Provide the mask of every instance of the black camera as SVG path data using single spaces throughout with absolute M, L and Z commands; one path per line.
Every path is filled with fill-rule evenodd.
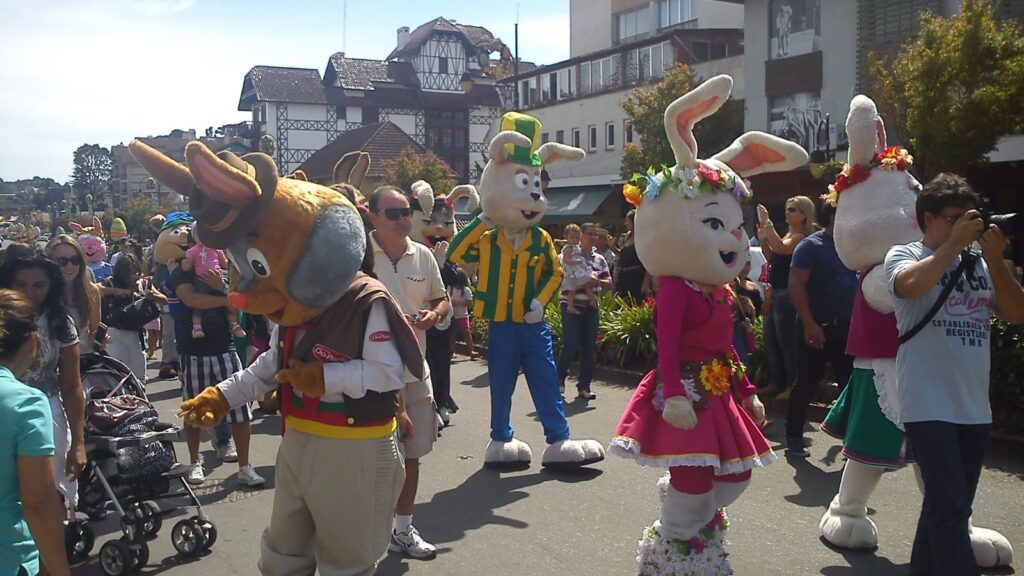
M 985 209 L 978 209 L 982 217 L 986 230 L 990 224 L 995 224 L 1005 235 L 1010 236 L 1015 234 L 1024 230 L 1024 218 L 1020 217 L 1017 213 L 1001 214 L 994 214 Z

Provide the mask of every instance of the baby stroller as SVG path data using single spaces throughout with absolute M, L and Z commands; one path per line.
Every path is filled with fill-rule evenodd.
M 81 357 L 81 376 L 87 399 L 86 418 L 86 447 L 89 463 L 79 479 L 79 502 L 82 507 L 102 507 L 109 499 L 119 516 L 123 537 L 105 543 L 99 551 L 99 564 L 107 576 L 119 576 L 137 571 L 148 563 L 149 555 L 148 541 L 157 537 L 164 514 L 156 500 L 187 496 L 195 510 L 195 515 L 177 522 L 171 532 L 172 545 L 181 557 L 194 557 L 213 546 L 217 538 L 216 526 L 204 513 L 200 503 L 185 479 L 189 466 L 177 463 L 172 442 L 180 437 L 181 427 L 158 422 L 158 413 L 148 401 L 143 385 L 123 363 L 105 354 L 88 354 Z M 96 537 L 86 522 L 75 519 L 69 522 L 66 533 L 66 545 L 71 561 L 82 561 L 92 549 Z M 184 491 L 171 491 L 172 483 L 177 479 Z

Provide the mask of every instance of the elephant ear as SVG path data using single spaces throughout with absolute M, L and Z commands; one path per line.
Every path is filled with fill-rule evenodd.
M 673 102 L 666 109 L 664 115 L 664 124 L 667 136 L 678 166 L 682 168 L 694 168 L 698 155 L 698 147 L 693 132 L 694 125 L 701 120 L 715 113 L 729 97 L 734 82 L 729 75 L 719 75 L 708 80 Z
M 723 163 L 742 176 L 748 177 L 763 173 L 791 170 L 803 165 L 807 162 L 808 156 L 805 150 L 793 142 L 762 132 L 751 131 L 739 136 L 729 147 L 711 158 Z

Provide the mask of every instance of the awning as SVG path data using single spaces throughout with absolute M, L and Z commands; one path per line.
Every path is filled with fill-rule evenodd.
M 603 185 L 556 188 L 550 188 L 545 192 L 548 202 L 548 208 L 542 220 L 542 224 L 576 222 L 581 223 L 590 219 L 598 210 L 600 206 L 612 191 L 614 186 L 608 184 Z

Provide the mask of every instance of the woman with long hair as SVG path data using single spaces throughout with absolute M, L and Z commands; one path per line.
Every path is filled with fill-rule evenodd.
M 129 305 L 141 296 L 154 301 L 159 305 L 167 304 L 166 297 L 150 284 L 143 285 L 141 281 L 142 269 L 134 253 L 126 252 L 118 260 L 110 277 L 103 282 L 110 288 L 127 292 L 127 296 L 104 296 L 103 304 L 108 322 L 110 340 L 107 346 L 107 352 L 130 368 L 135 376 L 142 382 L 146 382 L 146 358 L 143 348 L 144 335 L 141 327 L 118 325 L 117 311 Z
M 24 295 L 14 290 L 0 290 L 0 574 L 37 574 L 42 569 L 53 576 L 70 574 L 64 544 L 63 512 L 52 491 L 55 484 L 53 466 L 54 453 L 53 426 L 48 399 L 42 392 L 17 380 L 34 361 L 39 344 L 36 310 Z
M 468 276 L 462 268 L 457 268 L 447 289 L 453 308 L 453 324 L 450 334 L 450 346 L 451 356 L 454 357 L 455 344 L 457 337 L 461 336 L 468 347 L 470 360 L 475 359 L 477 355 L 473 338 L 469 311 L 469 307 L 472 302 L 473 297 Z
M 84 436 L 85 397 L 80 376 L 78 330 L 64 303 L 63 290 L 63 278 L 58 265 L 47 257 L 44 252 L 22 244 L 12 244 L 6 249 L 0 271 L 0 288 L 14 289 L 25 296 L 38 316 L 37 325 L 39 345 L 32 364 L 23 372 L 20 380 L 46 394 L 49 400 L 53 423 L 53 438 L 55 449 L 53 463 L 56 487 L 63 496 L 68 507 L 73 509 L 77 503 L 77 479 L 86 463 Z
M 64 291 L 65 303 L 77 326 L 80 344 L 80 353 L 85 354 L 93 351 L 97 332 L 101 319 L 101 288 L 93 283 L 85 265 L 85 255 L 78 241 L 70 235 L 58 235 L 47 244 L 47 254 L 59 267 L 64 283 Z
M 762 249 L 770 264 L 768 278 L 770 288 L 769 307 L 764 322 L 764 342 L 769 382 L 762 392 L 779 394 L 787 397 L 789 388 L 794 384 L 797 370 L 796 313 L 788 292 L 788 281 L 791 258 L 798 243 L 817 229 L 815 218 L 816 211 L 813 201 L 805 196 L 793 196 L 785 202 L 785 218 L 787 230 L 784 236 L 780 236 L 763 205 L 758 205 L 758 236 Z

